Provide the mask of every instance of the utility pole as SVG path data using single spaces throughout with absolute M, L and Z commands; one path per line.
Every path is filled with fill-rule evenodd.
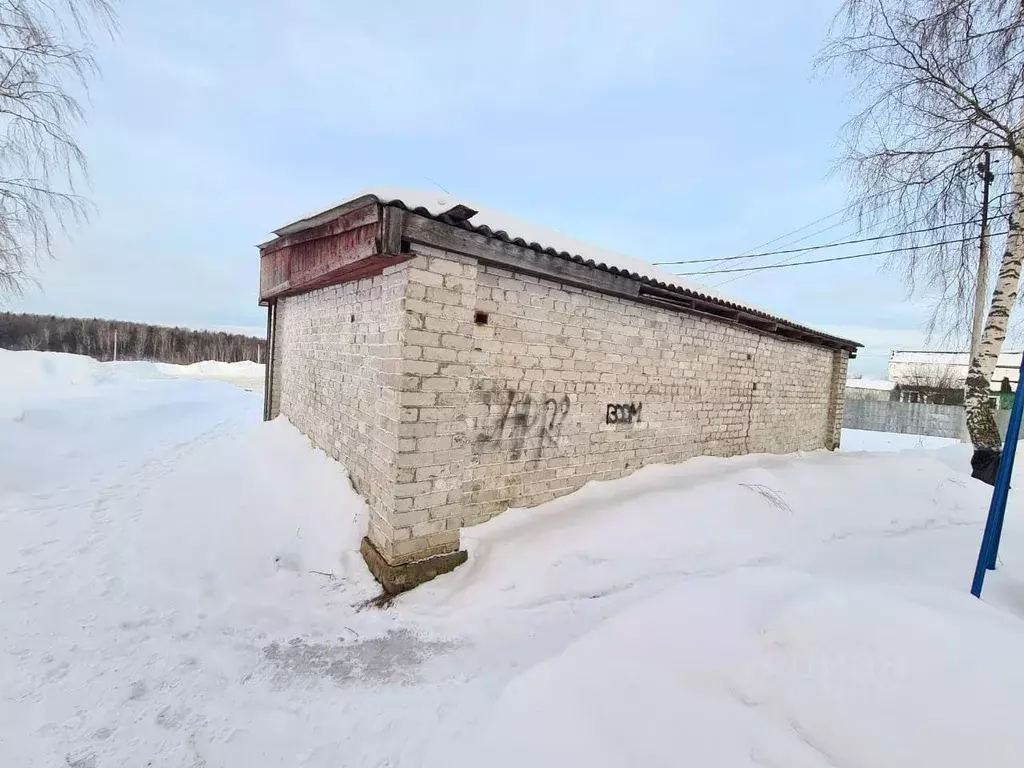
M 118 330 L 114 329 L 113 334 L 113 362 L 117 362 L 117 331 Z
M 983 193 L 978 272 L 977 279 L 973 313 L 970 360 L 969 365 L 973 362 L 979 347 L 983 329 L 982 324 L 988 297 L 987 279 L 989 270 L 989 217 L 990 185 L 994 178 L 990 170 L 991 162 L 990 152 L 986 143 L 982 162 L 977 163 L 977 170 L 983 181 Z

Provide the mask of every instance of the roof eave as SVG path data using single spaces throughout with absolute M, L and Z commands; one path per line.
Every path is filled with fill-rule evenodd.
M 382 202 L 376 195 L 368 194 L 345 202 L 338 205 L 292 222 L 272 231 L 274 235 L 281 237 L 294 234 L 328 222 L 350 211 L 355 210 L 367 204 L 375 202 Z
M 758 318 L 766 322 L 780 324 L 791 332 L 791 337 L 798 340 L 804 338 L 820 340 L 819 345 L 844 349 L 854 356 L 862 344 L 813 329 L 756 309 L 685 287 L 647 277 L 641 274 L 565 252 L 517 237 L 513 238 L 505 231 L 495 231 L 484 225 L 476 226 L 466 219 L 449 216 L 445 213 L 436 214 L 423 207 L 410 207 L 399 199 L 383 199 L 375 194 L 365 194 L 273 230 L 276 238 L 292 235 L 328 222 L 346 213 L 371 203 L 394 207 L 454 227 L 466 230 L 540 253 L 570 261 L 595 269 L 634 280 L 642 284 L 718 307 Z M 259 245 L 260 249 L 272 243 L 273 239 Z M 728 321 L 726 317 L 719 318 Z
M 650 278 L 640 274 L 565 252 L 560 252 L 533 242 L 527 242 L 521 238 L 512 238 L 507 232 L 491 230 L 488 226 L 475 226 L 467 220 L 454 220 L 444 214 L 434 214 L 422 207 L 411 208 L 400 200 L 381 200 L 382 205 L 397 207 L 410 213 L 428 218 L 448 226 L 459 228 L 515 245 L 633 280 L 642 284 L 665 290 L 710 304 L 780 324 L 800 334 L 830 342 L 827 346 L 839 347 L 854 355 L 863 345 L 855 341 L 831 335 L 762 311 L 690 289 Z

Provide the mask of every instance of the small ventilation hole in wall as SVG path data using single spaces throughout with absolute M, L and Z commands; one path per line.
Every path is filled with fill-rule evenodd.
M 479 325 L 484 325 L 488 324 L 488 314 L 484 312 L 479 312 L 479 311 L 475 313 L 475 323 Z
M 350 317 L 350 322 L 354 322 L 355 317 L 354 314 L 351 314 Z

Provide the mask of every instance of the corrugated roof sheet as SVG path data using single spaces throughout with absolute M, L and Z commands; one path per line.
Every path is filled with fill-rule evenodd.
M 335 205 L 310 214 L 276 230 L 275 234 L 281 236 L 292 234 L 330 220 L 336 211 L 364 198 L 397 207 L 455 226 L 556 257 L 634 279 L 646 284 L 676 292 L 787 325 L 792 328 L 832 340 L 854 348 L 863 345 L 785 319 L 668 272 L 647 262 L 572 238 L 558 231 L 537 225 L 453 195 L 394 187 L 373 187 Z M 459 205 L 476 212 L 467 219 L 461 217 L 466 212 L 457 210 L 455 216 L 450 215 Z

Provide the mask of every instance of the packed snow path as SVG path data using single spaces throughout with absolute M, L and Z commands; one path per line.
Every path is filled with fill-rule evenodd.
M 356 553 L 365 511 L 343 472 L 284 421 L 260 424 L 260 396 L 220 382 L 146 378 L 72 357 L 0 354 L 0 766 L 113 767 L 514 765 L 891 766 L 1018 765 L 1024 739 L 1015 720 L 1024 709 L 1024 541 L 1020 501 L 1011 497 L 1000 570 L 988 578 L 985 603 L 967 594 L 989 492 L 965 473 L 963 449 L 694 460 L 682 466 L 649 468 L 616 483 L 598 484 L 535 510 L 515 510 L 463 534 L 472 556 L 465 567 L 398 599 L 390 610 L 356 608 L 378 592 Z

